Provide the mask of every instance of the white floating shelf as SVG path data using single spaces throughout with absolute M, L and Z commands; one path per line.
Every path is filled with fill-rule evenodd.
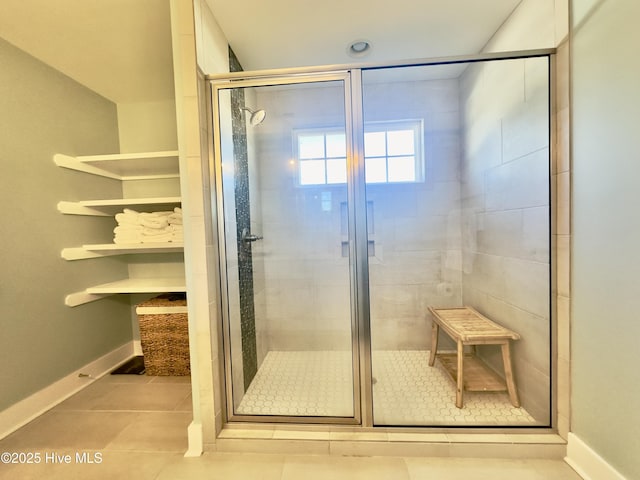
M 127 244 L 90 244 L 80 247 L 63 249 L 61 253 L 61 257 L 67 260 L 76 260 L 116 255 L 159 253 L 178 253 L 183 252 L 184 248 L 183 243 L 174 243 L 168 242 L 166 243 L 149 243 Z
M 72 156 L 56 153 L 53 158 L 55 164 L 60 167 L 121 181 L 169 179 L 176 179 L 180 178 L 178 150 L 152 152 L 81 156 Z M 148 198 L 126 198 L 59 202 L 57 206 L 59 211 L 64 214 L 112 217 L 126 208 L 142 212 L 170 211 L 181 204 L 181 199 L 178 195 Z M 116 294 L 186 292 L 186 280 L 182 278 L 132 278 L 90 287 L 84 290 L 66 295 L 65 304 L 72 307 L 101 299 Z M 116 255 L 161 253 L 182 253 L 185 246 L 181 243 L 162 243 L 120 244 L 110 243 L 108 244 L 88 244 L 77 247 L 63 249 L 60 256 L 67 260 L 75 260 Z M 174 188 L 165 191 L 173 193 Z M 173 186 L 175 182 L 168 182 Z
M 179 177 L 178 151 L 162 151 L 160 152 L 152 152 L 121 154 L 85 156 L 76 157 L 60 154 L 54 155 L 54 161 L 58 166 L 118 180 L 141 180 Z
M 103 284 L 88 288 L 84 291 L 73 293 L 65 297 L 65 305 L 72 307 L 99 300 L 108 296 L 115 294 L 146 293 L 159 293 L 186 292 L 186 282 L 184 278 L 132 278 Z
M 186 283 L 185 278 L 131 278 L 99 285 L 87 288 L 86 292 L 90 294 L 108 294 L 131 293 L 153 293 L 186 292 Z
M 121 254 L 124 253 L 170 253 L 183 251 L 184 243 L 177 243 L 168 242 L 164 243 L 152 243 L 130 244 L 97 244 L 83 245 L 82 248 L 86 250 L 98 252 L 109 252 L 113 251 Z
M 102 295 L 90 294 L 85 291 L 70 294 L 65 297 L 65 306 L 73 307 L 84 304 L 99 300 L 106 297 L 110 296 L 111 294 Z
M 155 211 L 171 210 L 175 207 L 181 205 L 181 197 L 154 197 L 150 198 L 113 199 L 95 200 L 87 200 L 75 202 L 62 201 L 57 204 L 57 207 L 60 212 L 65 214 L 80 215 L 103 216 L 112 216 L 126 208 L 142 210 L 148 210 L 150 206 Z

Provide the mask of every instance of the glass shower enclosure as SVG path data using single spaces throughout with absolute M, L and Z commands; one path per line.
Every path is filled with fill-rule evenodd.
M 257 74 L 239 73 L 211 81 L 214 145 L 214 177 L 218 223 L 228 420 L 392 426 L 552 426 L 551 286 L 550 59 L 548 52 L 527 52 L 502 58 L 474 58 L 387 67 L 348 68 L 325 72 L 315 69 Z M 515 382 L 522 405 L 513 405 L 506 391 L 466 386 L 464 406 L 456 407 L 456 384 L 441 355 L 456 351 L 456 344 L 441 330 L 436 364 L 430 366 L 432 308 L 453 308 L 469 306 L 520 337 L 511 344 Z M 505 376 L 499 346 L 477 345 L 464 351 L 500 380 Z

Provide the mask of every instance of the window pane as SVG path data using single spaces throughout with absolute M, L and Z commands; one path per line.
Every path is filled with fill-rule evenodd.
M 398 130 L 396 131 L 390 131 L 387 133 L 388 149 L 388 155 L 414 155 L 414 130 Z
M 300 181 L 301 185 L 325 184 L 325 175 L 324 160 L 308 160 L 299 162 L 300 170 Z
M 384 182 L 386 181 L 386 158 L 365 158 L 365 181 L 369 183 Z
M 391 157 L 388 161 L 388 181 L 391 182 L 416 181 L 415 162 L 415 157 L 410 157 Z
M 364 138 L 365 148 L 365 157 L 384 156 L 386 155 L 385 132 L 369 132 L 365 134 Z
M 324 148 L 324 135 L 298 135 L 299 157 L 300 159 L 323 158 L 325 157 Z
M 327 160 L 327 184 L 343 183 L 347 183 L 346 158 L 339 159 L 333 159 Z
M 339 134 L 330 134 L 326 136 L 326 154 L 327 158 L 335 158 L 346 157 L 346 145 L 345 134 L 341 133 Z

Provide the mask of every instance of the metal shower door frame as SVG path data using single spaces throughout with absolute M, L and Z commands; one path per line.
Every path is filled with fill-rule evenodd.
M 361 138 L 362 102 L 359 70 L 338 70 L 319 73 L 269 75 L 255 78 L 209 80 L 212 113 L 213 151 L 213 176 L 211 180 L 215 190 L 219 250 L 221 299 L 225 386 L 226 420 L 230 421 L 370 425 L 372 421 L 372 405 L 370 348 L 368 322 L 369 303 L 368 294 L 368 271 L 365 185 L 364 178 L 364 151 Z M 330 417 L 255 415 L 239 415 L 234 413 L 232 388 L 231 351 L 231 326 L 229 309 L 227 263 L 222 176 L 222 147 L 219 126 L 220 111 L 219 92 L 239 88 L 318 83 L 331 81 L 343 81 L 345 108 L 345 130 L 347 141 L 347 191 L 349 244 L 350 316 L 352 343 L 353 417 Z
M 345 84 L 345 113 L 347 142 L 350 277 L 354 399 L 354 418 L 318 417 L 301 417 L 233 415 L 233 397 L 228 391 L 225 395 L 227 407 L 227 421 L 335 424 L 345 424 L 374 427 L 373 409 L 369 275 L 366 193 L 364 165 L 364 134 L 362 73 L 371 70 L 421 66 L 434 66 L 541 57 L 553 58 L 557 50 L 553 48 L 517 51 L 496 52 L 426 59 L 416 59 L 393 63 L 364 63 L 356 65 L 332 65 L 207 75 L 213 118 L 219 118 L 218 90 L 230 88 L 308 83 L 317 81 L 343 80 Z M 228 295 L 225 263 L 226 257 L 224 241 L 219 243 L 221 286 L 221 302 L 223 314 L 223 327 L 225 374 L 224 386 L 230 389 L 230 335 L 228 317 Z M 211 185 L 215 185 L 216 211 L 218 215 L 218 234 L 220 239 L 224 239 L 224 219 L 222 203 L 221 158 L 220 136 L 214 120 L 212 127 L 214 148 Z M 550 294 L 551 354 L 551 426 L 556 424 L 557 381 L 556 377 L 555 338 L 556 321 L 554 296 Z M 554 155 L 554 134 L 552 108 L 554 90 L 552 81 L 555 77 L 554 62 L 550 60 L 549 78 L 550 102 L 550 160 Z M 556 282 L 553 272 L 555 261 L 555 249 L 551 247 L 550 268 L 550 291 L 554 291 Z M 550 188 L 550 209 L 555 209 L 554 189 Z M 555 227 L 552 223 L 550 227 L 552 247 Z

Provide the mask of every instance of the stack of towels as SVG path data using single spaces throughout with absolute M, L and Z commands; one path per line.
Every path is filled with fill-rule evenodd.
M 126 209 L 121 213 L 116 214 L 115 218 L 118 225 L 114 230 L 114 243 L 119 244 L 158 243 L 175 242 L 173 243 L 184 243 L 182 213 L 181 208 L 177 207 L 172 211 L 147 213 Z

